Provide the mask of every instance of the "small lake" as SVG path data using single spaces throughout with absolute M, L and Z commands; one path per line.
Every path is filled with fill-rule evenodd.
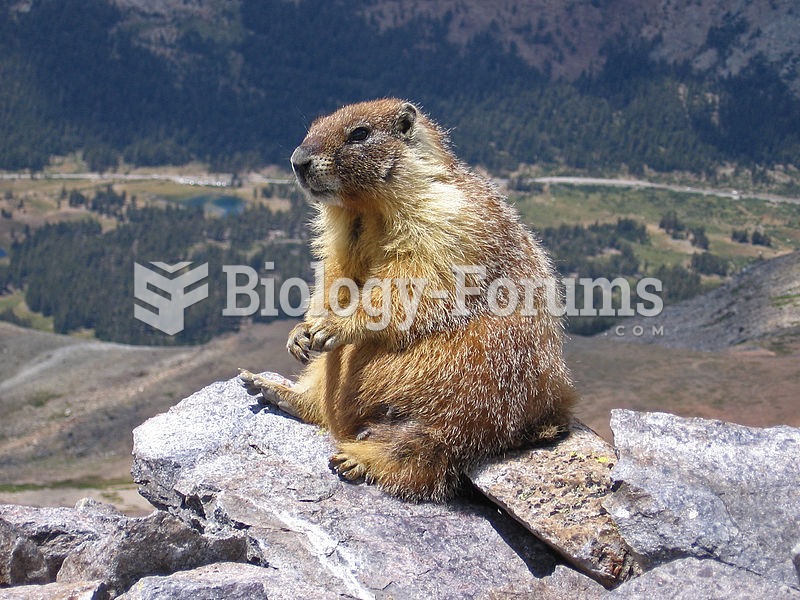
M 202 207 L 204 211 L 217 214 L 222 216 L 230 214 L 240 214 L 244 209 L 245 202 L 237 196 L 223 195 L 224 196 L 210 194 L 193 197 L 187 200 L 188 205 L 195 207 Z

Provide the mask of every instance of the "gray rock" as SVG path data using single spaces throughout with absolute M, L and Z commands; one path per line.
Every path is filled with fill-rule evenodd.
M 623 536 L 645 564 L 650 567 L 681 557 L 712 558 L 797 588 L 798 580 L 792 561 L 792 549 L 800 529 L 800 430 L 788 427 L 761 429 L 697 418 L 687 419 L 661 413 L 640 413 L 624 410 L 613 410 L 611 422 L 620 459 L 611 474 L 620 488 L 603 502 L 618 524 Z
M 226 536 L 203 535 L 179 519 L 160 510 L 147 517 L 122 520 L 114 532 L 97 541 L 85 543 L 74 550 L 65 559 L 57 577 L 59 582 L 75 582 L 93 580 L 103 580 L 113 598 L 130 587 L 136 580 L 147 575 L 172 573 L 177 570 L 192 568 L 220 561 L 241 561 L 246 559 L 247 545 L 243 536 L 233 533 Z
M 147 577 L 140 580 L 125 594 L 119 600 L 161 600 L 165 598 L 190 598 L 194 600 L 273 600 L 305 598 L 325 599 L 330 598 L 340 598 L 339 594 L 306 582 L 289 571 L 238 563 L 218 563 L 187 571 L 181 571 L 165 577 Z
M 785 585 L 747 571 L 713 560 L 699 560 L 695 558 L 684 558 L 667 563 L 623 584 L 606 596 L 606 600 L 698 600 L 702 599 L 771 600 L 799 600 L 800 592 Z
M 606 598 L 607 592 L 604 587 L 592 579 L 563 565 L 559 565 L 551 575 L 534 582 L 527 598 L 539 600 L 601 600 Z
M 34 543 L 17 527 L 5 520 L 0 519 L 0 586 L 45 583 L 49 582 L 47 563 L 44 555 Z
M 610 473 L 616 461 L 614 449 L 589 428 L 577 421 L 570 425 L 569 435 L 555 443 L 505 455 L 488 461 L 472 471 L 470 478 L 477 487 L 538 537 L 555 549 L 577 568 L 606 585 L 610 586 L 625 580 L 640 571 L 616 525 L 601 504 L 601 500 L 611 491 L 612 483 Z
M 0 518 L 13 528 L 22 541 L 16 554 L 1 552 L 0 556 L 12 558 L 17 557 L 15 567 L 18 571 L 18 583 L 48 583 L 56 580 L 56 576 L 66 556 L 83 543 L 99 539 L 104 536 L 110 534 L 125 517 L 110 506 L 88 499 L 78 503 L 77 508 L 40 508 L 16 505 L 0 505 Z M 18 558 L 23 548 L 34 547 L 44 560 L 44 571 L 40 572 L 38 562 L 21 563 Z M 5 539 L 4 528 L 0 524 L 0 539 Z M 20 573 L 19 569 L 25 570 L 24 574 Z
M 410 597 L 460 598 L 472 596 L 489 596 L 502 590 L 518 593 L 529 589 L 533 578 L 551 574 L 557 561 L 551 552 L 514 521 L 491 506 L 463 499 L 446 505 L 404 503 L 370 486 L 345 483 L 328 470 L 328 458 L 333 450 L 329 437 L 317 428 L 263 407 L 243 390 L 235 379 L 209 386 L 134 430 L 134 476 L 145 498 L 207 531 L 243 530 L 251 541 L 250 561 L 269 566 L 286 580 L 299 579 L 314 587 L 357 598 Z M 272 590 L 277 596 L 292 590 Z
M 800 580 L 800 542 L 792 550 L 793 557 L 793 561 L 798 577 L 799 582 Z
M 99 581 L 91 582 L 61 583 L 52 583 L 45 585 L 26 585 L 0 590 L 0 599 L 5 600 L 106 600 L 108 596 L 104 583 Z
M 0 505 L 0 584 L 50 583 L 57 580 L 63 583 L 76 583 L 99 580 L 104 581 L 111 596 L 121 593 L 137 579 L 145 575 L 168 573 L 224 560 L 229 561 L 246 560 L 247 543 L 243 535 L 212 536 L 199 533 L 182 521 L 164 512 L 157 512 L 145 518 L 128 518 L 110 506 L 85 498 L 74 508 L 41 508 L 13 505 Z

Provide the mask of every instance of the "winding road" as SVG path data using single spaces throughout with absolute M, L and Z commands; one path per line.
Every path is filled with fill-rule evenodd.
M 707 188 L 700 188 L 683 185 L 658 183 L 643 180 L 579 177 L 559 176 L 555 177 L 543 177 L 527 179 L 526 182 L 545 184 L 558 184 L 578 186 L 598 186 L 636 188 L 662 189 L 676 192 L 728 198 L 733 200 L 748 199 L 754 199 L 773 202 L 800 204 L 800 198 L 770 194 L 764 194 Z
M 667 190 L 675 192 L 720 197 L 734 200 L 751 199 L 773 202 L 800 204 L 800 198 L 766 193 L 741 192 L 737 190 L 705 188 L 674 184 L 667 184 L 635 179 L 561 176 L 550 176 L 525 179 L 525 183 L 531 183 L 578 186 L 595 186 Z M 214 187 L 230 187 L 230 175 L 213 174 L 191 175 L 149 173 L 24 173 L 10 172 L 0 174 L 0 180 L 34 179 L 39 180 L 78 180 L 102 182 L 127 181 L 171 181 L 178 184 Z M 289 178 L 272 178 L 263 176 L 257 173 L 248 173 L 241 178 L 251 184 L 262 184 L 271 183 L 286 184 L 294 181 Z M 506 179 L 495 179 L 499 183 L 507 183 Z

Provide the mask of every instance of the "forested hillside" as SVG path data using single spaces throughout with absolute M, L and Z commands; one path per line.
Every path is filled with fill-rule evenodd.
M 96 217 L 105 207 L 95 201 L 96 197 L 110 192 L 100 192 L 86 204 L 94 209 L 81 220 L 47 225 L 30 232 L 12 245 L 10 267 L 0 271 L 0 292 L 5 288 L 25 289 L 25 301 L 30 309 L 53 319 L 53 330 L 58 333 L 68 333 L 91 328 L 98 339 L 136 344 L 172 345 L 206 342 L 217 334 L 238 329 L 241 319 L 225 317 L 227 280 L 222 265 L 249 265 L 263 277 L 275 277 L 277 290 L 282 280 L 297 276 L 312 280 L 311 258 L 305 232 L 307 206 L 302 202 L 295 202 L 291 210 L 274 212 L 260 205 L 225 217 L 207 216 L 201 208 L 173 206 L 137 208 L 129 202 L 115 212 L 116 227 L 104 233 Z M 186 310 L 185 329 L 174 337 L 167 336 L 134 318 L 133 263 L 165 262 L 172 264 L 187 260 L 196 264 L 208 263 L 208 298 Z M 0 319 L 27 325 L 8 310 L 0 313 Z M 268 273 L 263 269 L 266 261 L 275 263 L 275 269 Z M 291 306 L 299 306 L 300 297 L 290 296 Z M 273 320 L 274 316 L 262 317 L 256 312 L 254 320 Z M 262 298 L 258 308 L 266 306 Z
M 0 290 L 23 292 L 27 310 L 51 319 L 53 331 L 66 334 L 89 329 L 98 339 L 136 344 L 170 345 L 206 342 L 221 333 L 238 330 L 243 320 L 238 317 L 223 316 L 229 285 L 222 265 L 248 265 L 262 277 L 275 278 L 274 290 L 280 290 L 282 281 L 295 276 L 313 282 L 307 224 L 312 210 L 294 185 L 273 185 L 262 190 L 264 198 L 276 193 L 290 199 L 290 209 L 274 211 L 256 202 L 242 212 L 232 211 L 221 217 L 184 203 L 138 207 L 136 199 L 114 191 L 112 187 L 100 188 L 90 198 L 75 190 L 62 193 L 70 204 L 84 212 L 81 218 L 26 230 L 11 246 L 10 265 L 0 267 Z M 635 280 L 649 274 L 664 281 L 664 300 L 669 303 L 696 295 L 708 287 L 702 282 L 703 265 L 659 267 L 645 265 L 638 255 L 652 243 L 645 224 L 630 218 L 618 218 L 616 222 L 539 228 L 537 232 L 551 252 L 562 276 Z M 191 260 L 195 265 L 207 262 L 209 298 L 186 309 L 184 331 L 170 337 L 134 319 L 133 264 L 155 262 L 173 263 Z M 572 316 L 567 324 L 573 333 L 591 334 L 611 326 L 613 317 Z M 11 308 L 0 310 L 0 320 L 31 326 Z M 263 286 L 258 286 L 259 309 L 268 306 L 282 308 L 278 293 L 267 305 Z M 579 283 L 575 295 L 577 308 L 584 307 L 584 288 Z M 294 308 L 301 304 L 297 288 L 290 291 L 289 304 Z M 256 321 L 288 316 L 282 312 L 271 316 L 251 315 Z M 601 288 L 594 288 L 597 306 L 601 306 Z M 274 271 L 265 271 L 264 262 L 274 262 Z M 242 294 L 239 305 L 250 300 Z M 105 232 L 100 224 L 101 217 L 106 224 Z
M 790 0 L 756 3 L 709 0 L 631 0 L 567 3 L 551 0 L 417 2 L 403 0 L 0 0 L 0 170 L 42 170 L 56 155 L 95 172 L 200 162 L 203 169 L 232 174 L 224 184 L 235 197 L 221 197 L 212 182 L 198 196 L 143 186 L 138 204 L 128 182 L 60 189 L 46 178 L 3 182 L 0 259 L 0 319 L 66 332 L 89 330 L 100 339 L 138 343 L 197 343 L 239 326 L 239 319 L 223 318 L 223 264 L 247 264 L 261 272 L 265 261 L 275 262 L 277 278 L 310 277 L 306 207 L 296 188 L 273 190 L 258 182 L 241 191 L 239 173 L 270 164 L 284 164 L 314 117 L 347 102 L 392 95 L 413 99 L 450 131 L 458 156 L 501 177 L 508 170 L 511 196 L 554 254 L 562 274 L 606 278 L 655 276 L 662 280 L 667 303 L 698 294 L 761 253 L 757 247 L 783 253 L 795 245 L 796 213 L 738 202 L 734 209 L 712 208 L 710 199 L 688 220 L 683 199 L 630 197 L 621 210 L 622 193 L 580 196 L 524 187 L 529 165 L 587 172 L 689 171 L 704 176 L 728 170 L 726 185 L 767 183 L 768 166 L 785 175 L 784 189 L 796 189 L 800 151 L 800 12 Z M 187 309 L 185 332 L 171 339 L 133 319 L 133 261 L 209 262 L 211 299 Z M 248 207 L 221 217 L 199 208 L 211 197 Z M 571 319 L 572 331 L 590 333 L 609 325 L 607 317 Z
M 515 168 L 518 163 L 552 163 L 594 170 L 625 167 L 636 173 L 644 168 L 701 172 L 724 160 L 750 164 L 800 164 L 800 103 L 787 84 L 786 69 L 758 54 L 738 70 L 698 70 L 696 62 L 665 49 L 664 35 L 650 39 L 625 30 L 625 21 L 606 32 L 602 22 L 587 34 L 587 14 L 627 16 L 612 3 L 584 3 L 572 15 L 557 3 L 543 6 L 535 19 L 529 2 L 521 2 L 515 20 L 475 24 L 453 10 L 430 15 L 397 2 L 366 0 L 335 2 L 260 0 L 143 3 L 132 0 L 0 0 L 0 169 L 42 168 L 52 155 L 82 150 L 92 170 L 114 169 L 120 161 L 136 165 L 178 164 L 195 159 L 229 171 L 269 163 L 283 163 L 313 117 L 349 101 L 396 94 L 417 101 L 448 127 L 462 157 L 491 168 Z M 716 15 L 696 53 L 721 57 L 735 55 L 758 33 L 744 14 L 733 12 Z M 591 53 L 586 71 L 565 76 L 571 57 Z M 629 2 L 631 15 L 648 11 L 648 3 Z M 396 10 L 404 17 L 388 21 L 384 13 Z M 547 56 L 549 61 L 524 60 L 527 54 Z M 474 30 L 458 39 L 454 33 L 471 26 Z M 606 41 L 597 50 L 588 43 L 598 38 Z

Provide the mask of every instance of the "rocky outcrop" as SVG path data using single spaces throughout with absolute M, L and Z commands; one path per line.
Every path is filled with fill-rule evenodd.
M 62 592 L 69 598 L 70 591 L 84 586 L 99 598 L 118 596 L 145 575 L 164 574 L 221 561 L 244 561 L 248 555 L 245 537 L 234 531 L 221 535 L 204 535 L 185 522 L 163 511 L 157 511 L 145 518 L 129 518 L 109 506 L 87 499 L 74 508 L 37 508 L 12 505 L 0 505 L 0 586 L 9 585 L 60 583 L 65 585 L 49 588 L 54 597 Z M 20 593 L 35 593 L 43 588 L 36 586 L 27 591 L 13 587 Z
M 88 499 L 79 503 L 74 509 L 66 508 L 41 509 L 32 507 L 12 505 L 0 505 L 0 585 L 16 585 L 26 583 L 46 583 L 55 581 L 65 559 L 81 546 L 92 544 L 112 534 L 117 525 L 127 519 L 110 506 Z
M 624 410 L 614 410 L 610 419 L 619 459 L 611 474 L 619 489 L 603 502 L 631 547 L 645 565 L 651 567 L 681 557 L 713 559 L 799 589 L 792 551 L 800 536 L 800 430 L 788 427 L 760 429 L 696 418 L 686 419 L 663 413 L 640 413 Z
M 636 598 L 800 598 L 797 566 L 800 561 L 800 499 L 798 495 L 800 430 L 784 427 L 762 429 L 656 413 L 613 411 L 616 450 L 576 422 L 566 437 L 552 444 L 500 456 L 473 470 L 460 498 L 446 505 L 404 503 L 366 484 L 355 485 L 339 479 L 326 466 L 333 446 L 326 433 L 261 405 L 233 380 L 209 386 L 135 430 L 134 471 L 141 493 L 160 509 L 148 517 L 133 519 L 90 500 L 71 510 L 0 506 L 0 586 L 16 586 L 0 591 L 2 598 L 122 598 L 139 600 L 169 597 L 214 598 L 390 598 L 534 597 L 555 600 L 608 600 Z
M 0 585 L 19 585 L 41 583 L 49 581 L 48 565 L 44 555 L 34 543 L 26 537 L 22 531 L 4 519 L 0 519 L 0 554 L 3 558 L 0 564 Z
M 57 581 L 68 582 L 99 580 L 104 581 L 112 595 L 119 595 L 142 577 L 153 574 L 168 573 L 224 560 L 245 561 L 247 549 L 245 539 L 233 531 L 228 535 L 205 536 L 175 517 L 163 512 L 156 512 L 150 517 L 142 519 L 122 519 L 111 534 L 94 543 L 81 545 L 65 559 L 57 577 Z
M 271 566 L 283 581 L 328 590 L 329 596 L 451 598 L 496 595 L 525 590 L 533 576 L 550 574 L 558 560 L 548 548 L 508 517 L 486 503 L 462 499 L 448 505 L 403 503 L 371 486 L 349 484 L 330 473 L 327 459 L 334 451 L 329 437 L 317 428 L 260 405 L 234 381 L 217 383 L 197 393 L 169 411 L 148 421 L 134 432 L 134 475 L 145 498 L 206 531 L 224 531 L 232 527 L 248 535 L 253 561 Z

